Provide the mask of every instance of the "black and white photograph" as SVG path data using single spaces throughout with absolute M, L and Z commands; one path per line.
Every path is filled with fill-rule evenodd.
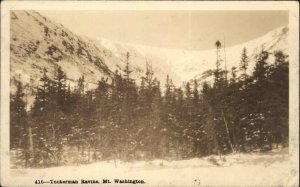
M 159 186 L 299 186 L 299 135 L 299 80 L 299 24 L 299 4 L 295 2 L 251 2 L 237 3 L 230 2 L 83 2 L 28 2 L 13 3 L 6 1 L 1 10 L 1 181 L 4 186 Z

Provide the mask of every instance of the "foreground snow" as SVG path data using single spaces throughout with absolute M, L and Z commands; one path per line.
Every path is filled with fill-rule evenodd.
M 187 160 L 173 161 L 158 160 L 150 161 L 122 162 L 117 160 L 117 169 L 113 161 L 105 161 L 86 165 L 57 167 L 45 169 L 11 169 L 11 177 L 13 177 L 14 181 L 18 180 L 18 183 L 25 184 L 33 184 L 35 180 L 79 180 L 79 185 L 81 179 L 90 180 L 98 180 L 101 184 L 103 179 L 109 179 L 112 183 L 109 185 L 116 185 L 113 181 L 116 179 L 144 180 L 146 185 L 155 186 L 159 185 L 182 186 L 198 186 L 196 184 L 213 186 L 252 185 L 267 186 L 272 185 L 281 186 L 295 185 L 298 179 L 291 177 L 294 174 L 290 170 L 290 166 L 288 150 L 286 149 L 279 151 L 266 154 L 234 154 L 225 156 L 220 160 L 218 156 L 213 156 L 202 158 L 196 158 Z

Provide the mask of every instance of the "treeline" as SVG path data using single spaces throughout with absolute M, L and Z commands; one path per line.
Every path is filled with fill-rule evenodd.
M 213 154 L 223 155 L 235 152 L 268 151 L 279 145 L 288 147 L 288 115 L 289 73 L 287 56 L 280 51 L 270 54 L 263 50 L 255 58 L 256 62 L 254 70 L 251 74 L 247 72 L 249 59 L 245 48 L 242 52 L 240 67 L 232 68 L 230 72 L 221 68 L 222 60 L 219 55 L 221 43 L 216 42 L 217 57 L 213 83 L 205 83 L 200 86 L 197 80 L 186 83 L 181 87 L 174 86 L 170 77 L 166 77 L 166 83 L 162 89 L 160 83 L 154 76 L 151 63 L 147 63 L 147 70 L 144 77 L 139 80 L 132 79 L 130 66 L 129 53 L 127 53 L 127 63 L 123 72 L 116 71 L 111 79 L 102 78 L 95 90 L 86 90 L 86 84 L 83 76 L 78 80 L 77 85 L 72 89 L 67 82 L 67 77 L 60 67 L 56 70 L 53 80 L 49 78 L 45 69 L 36 91 L 34 103 L 29 111 L 25 111 L 26 105 L 24 91 L 20 82 L 15 94 L 11 95 L 10 114 L 10 150 L 19 150 L 18 161 L 26 167 L 45 167 L 70 163 L 81 163 L 107 159 L 135 160 L 140 159 L 168 158 L 177 159 L 206 156 Z M 274 63 L 267 63 L 270 55 L 274 56 Z M 141 81 L 138 87 L 137 81 Z

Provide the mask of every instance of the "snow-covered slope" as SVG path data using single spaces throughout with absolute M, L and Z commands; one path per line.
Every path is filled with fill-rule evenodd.
M 216 50 L 214 49 L 203 51 L 193 51 L 173 49 L 168 49 L 132 44 L 126 44 L 118 42 L 115 42 L 104 39 L 98 39 L 100 44 L 113 52 L 117 56 L 127 51 L 135 55 L 132 57 L 136 62 L 133 66 L 139 66 L 140 64 L 138 59 L 147 59 L 152 61 L 156 67 L 156 71 L 168 70 L 175 83 L 180 85 L 184 81 L 188 81 L 195 78 L 202 80 L 210 74 L 209 72 L 215 68 L 216 56 Z M 238 67 L 242 50 L 246 46 L 248 53 L 250 57 L 249 69 L 251 70 L 254 66 L 255 62 L 255 55 L 259 53 L 263 48 L 271 53 L 277 50 L 281 50 L 287 53 L 288 48 L 288 27 L 281 27 L 268 33 L 261 37 L 236 46 L 226 48 L 226 58 L 227 70 L 230 70 L 233 66 Z M 224 47 L 221 51 L 221 58 L 224 60 Z M 224 61 L 221 66 L 225 67 Z M 160 74 L 160 72 L 154 72 L 156 73 Z
M 61 66 L 66 73 L 70 83 L 74 83 L 80 76 L 84 75 L 88 83 L 92 86 L 103 76 L 111 76 L 111 71 L 104 50 L 100 49 L 90 40 L 86 38 L 80 37 L 61 25 L 55 23 L 45 17 L 34 11 L 12 11 L 11 14 L 10 58 L 11 76 L 11 82 L 13 87 L 14 80 L 20 80 L 26 85 L 36 86 L 44 68 L 48 71 L 48 76 L 53 77 L 55 68 Z
M 128 51 L 130 54 L 130 61 L 131 67 L 134 71 L 133 76 L 139 84 L 141 77 L 145 75 L 146 65 L 146 61 L 152 64 L 152 68 L 154 72 L 154 77 L 156 77 L 163 85 L 166 79 L 167 74 L 177 83 L 181 82 L 181 77 L 173 71 L 173 64 L 168 63 L 168 59 L 166 59 L 163 53 L 160 53 L 160 50 L 164 50 L 169 51 L 169 49 L 157 48 L 148 46 L 138 45 L 116 42 L 105 39 L 96 39 L 97 46 L 106 48 L 110 53 L 114 54 L 116 58 L 118 58 L 116 66 L 119 69 L 124 69 L 125 63 L 124 64 L 125 59 L 125 55 Z

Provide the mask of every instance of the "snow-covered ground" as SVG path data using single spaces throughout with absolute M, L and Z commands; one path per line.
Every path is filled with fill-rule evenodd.
M 81 179 L 90 180 L 98 180 L 101 184 L 103 179 L 108 179 L 112 182 L 108 185 L 115 186 L 114 179 L 144 180 L 146 186 L 224 186 L 295 186 L 298 180 L 295 171 L 291 170 L 290 159 L 287 148 L 276 152 L 264 154 L 260 153 L 246 154 L 233 154 L 225 156 L 220 160 L 219 156 L 212 156 L 201 158 L 197 158 L 186 160 L 173 161 L 159 160 L 147 161 L 125 162 L 117 161 L 117 169 L 113 161 L 105 161 L 86 165 L 76 166 L 72 166 L 56 167 L 44 169 L 11 169 L 11 175 L 12 179 L 16 180 L 22 184 L 34 184 L 34 180 L 38 179 L 46 181 L 52 180 L 79 180 L 79 185 Z

